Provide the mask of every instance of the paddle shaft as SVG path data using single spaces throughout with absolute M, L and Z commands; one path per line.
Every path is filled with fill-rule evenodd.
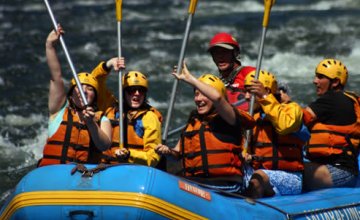
M 88 104 L 86 97 L 84 93 L 76 71 L 70 56 L 67 49 L 65 42 L 62 36 L 60 34 L 60 41 L 68 62 L 70 66 L 71 70 L 77 86 L 80 93 L 80 95 L 85 106 L 89 105 Z M 47 0 L 44 0 L 45 3 L 50 16 L 55 29 L 56 31 L 57 29 L 57 23 L 52 11 L 50 5 Z
M 262 58 L 263 54 L 264 42 L 266 34 L 266 28 L 264 27 L 263 29 L 259 52 L 257 60 L 255 76 L 254 78 L 257 79 L 259 78 L 259 73 L 261 66 Z M 252 117 L 254 114 L 254 110 L 255 96 L 253 93 L 251 96 L 249 109 L 249 113 Z M 252 130 L 247 130 L 246 133 L 246 141 L 243 148 L 248 149 L 249 144 L 252 134 Z
M 256 68 L 255 77 L 253 78 L 258 79 L 259 77 L 259 73 L 261 68 L 261 64 L 263 55 L 264 43 L 266 35 L 267 29 L 268 28 L 263 27 L 262 36 L 260 44 L 260 47 L 258 56 L 256 66 Z M 249 109 L 249 113 L 252 117 L 254 113 L 254 111 L 255 95 L 253 94 L 252 93 Z
M 186 125 L 187 124 L 183 125 L 168 132 L 168 136 L 172 136 L 172 135 L 182 131 L 186 126 Z
M 123 87 L 122 83 L 123 73 L 122 69 L 120 69 L 118 74 L 119 78 L 119 87 L 118 85 L 119 93 L 119 135 L 120 139 L 119 140 L 120 148 L 121 148 L 124 142 L 124 134 L 123 129 L 124 129 L 122 125 L 123 125 L 122 121 L 123 117 Z M 121 22 L 119 22 L 117 23 L 118 39 L 118 57 L 121 57 L 122 55 L 122 50 L 121 29 Z
M 119 106 L 118 104 L 119 112 L 119 148 L 123 148 L 124 139 L 124 135 L 123 128 L 124 130 L 123 123 L 123 87 L 122 83 L 123 73 L 122 69 L 120 69 L 118 74 L 119 78 L 118 88 L 119 90 Z M 116 9 L 117 29 L 118 51 L 118 57 L 120 58 L 122 55 L 122 40 L 121 36 L 122 9 L 122 1 L 116 0 L 115 0 L 116 4 Z
M 259 78 L 259 74 L 261 67 L 262 58 L 263 56 L 264 44 L 266 36 L 267 28 L 269 21 L 270 11 L 272 6 L 275 2 L 275 0 L 264 0 L 265 9 L 264 12 L 263 20 L 262 27 L 263 25 L 262 34 L 257 61 L 256 66 L 256 70 L 254 79 L 258 79 Z M 254 111 L 255 95 L 253 93 L 251 96 L 249 109 L 249 113 L 252 117 L 254 113 Z M 252 130 L 247 130 L 246 133 L 246 140 L 244 145 L 244 149 L 248 150 L 248 148 L 252 133 Z
M 177 68 L 177 74 L 181 73 L 185 53 L 189 36 L 191 26 L 193 17 L 195 11 L 197 0 L 191 0 L 191 2 L 189 8 L 189 15 L 187 21 L 186 27 L 182 43 L 180 54 L 178 61 Z M 162 138 L 163 143 L 166 143 L 166 141 L 168 134 L 169 126 L 174 106 L 178 83 L 178 79 L 176 79 L 173 84 L 170 102 L 165 123 L 165 125 Z

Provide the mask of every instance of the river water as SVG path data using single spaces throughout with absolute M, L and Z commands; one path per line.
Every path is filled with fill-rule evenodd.
M 35 167 L 36 162 L 40 158 L 47 134 L 48 109 L 47 109 L 49 74 L 45 56 L 45 40 L 49 32 L 53 27 L 44 3 L 40 0 L 0 0 L 0 7 L 0 203 L 22 176 Z M 360 0 L 278 0 L 272 9 L 265 44 L 262 68 L 275 73 L 279 80 L 289 84 L 293 99 L 304 106 L 316 98 L 315 91 L 312 81 L 315 67 L 323 58 L 334 57 L 343 61 L 350 73 L 347 88 L 360 94 Z M 128 70 L 138 70 L 148 75 L 150 83 L 149 101 L 166 116 L 173 80 L 170 74 L 173 65 L 177 64 L 188 15 L 187 10 L 190 1 L 178 0 L 123 0 L 122 42 Z M 262 30 L 263 1 L 257 0 L 199 0 L 192 24 L 189 40 L 185 57 L 190 70 L 197 75 L 207 72 L 217 73 L 216 67 L 206 50 L 209 41 L 214 34 L 220 31 L 232 33 L 241 44 L 243 65 L 256 65 Z M 64 38 L 76 71 L 91 71 L 99 61 L 108 59 L 117 55 L 117 28 L 115 16 L 115 5 L 113 0 L 51 0 L 50 3 L 57 21 L 61 23 L 66 31 Z M 184 123 L 188 113 L 194 106 L 192 98 L 192 89 L 180 82 L 170 130 L 176 128 Z M 66 80 L 70 79 L 72 74 L 61 48 L 59 48 L 63 70 Z M 117 77 L 114 72 L 109 78 L 108 85 L 117 94 Z

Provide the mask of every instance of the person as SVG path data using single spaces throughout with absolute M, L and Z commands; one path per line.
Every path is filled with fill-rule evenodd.
M 105 113 L 112 123 L 113 129 L 112 147 L 103 153 L 103 157 L 102 162 L 115 164 L 118 163 L 133 163 L 156 167 L 161 157 L 154 151 L 156 146 L 161 143 L 161 127 L 162 117 L 160 112 L 149 104 L 147 100 L 148 82 L 147 77 L 142 73 L 138 71 L 129 71 L 124 76 L 122 80 L 124 93 L 124 110 L 123 125 L 120 127 L 124 127 L 124 142 L 122 146 L 119 146 L 120 133 L 119 129 L 119 111 L 117 101 L 113 106 L 108 108 Z M 116 66 L 117 61 L 113 58 L 108 61 L 106 65 Z
M 348 76 L 348 71 L 345 65 L 339 60 L 331 58 L 322 60 L 316 67 L 313 83 L 315 85 L 318 98 L 304 109 L 304 116 L 305 122 L 311 131 L 311 138 L 305 148 L 305 153 L 306 157 L 310 162 L 305 164 L 305 189 L 310 190 L 332 187 L 349 187 L 354 186 L 359 172 L 358 161 L 358 157 L 360 137 L 360 117 L 359 98 L 354 94 L 344 91 Z
M 255 81 L 255 71 L 247 75 L 245 79 L 246 99 L 250 100 L 251 94 L 255 95 L 254 112 L 254 118 L 256 121 L 256 125 L 253 130 L 249 143 L 244 156 L 251 166 L 245 166 L 247 187 L 245 194 L 252 198 L 270 197 L 276 195 L 285 195 L 300 194 L 302 191 L 302 172 L 304 168 L 302 152 L 302 148 L 309 136 L 307 129 L 302 126 L 302 109 L 297 103 L 286 100 L 286 102 L 282 102 L 277 86 L 277 81 L 273 73 L 261 70 L 259 73 L 259 78 Z
M 84 105 L 74 79 L 71 80 L 71 87 L 66 95 L 60 64 L 56 52 L 55 46 L 64 31 L 59 24 L 56 31 L 51 31 L 46 40 L 46 56 L 51 75 L 49 93 L 49 99 L 48 104 L 50 117 L 49 120 L 49 130 L 48 138 L 44 147 L 42 159 L 39 161 L 38 166 L 43 166 L 53 164 L 59 164 L 75 162 L 76 163 L 100 163 L 101 152 L 109 148 L 111 144 L 111 126 L 110 121 L 99 112 L 96 104 L 97 98 L 98 84 L 97 80 L 88 73 L 82 72 L 77 75 L 87 101 L 88 105 Z
M 233 36 L 228 33 L 223 32 L 219 32 L 213 36 L 209 43 L 208 51 L 211 55 L 213 60 L 217 67 L 221 77 L 227 89 L 227 95 L 229 102 L 238 108 L 247 111 L 248 109 L 248 104 L 245 100 L 244 80 L 247 74 L 255 70 L 255 67 L 249 66 L 242 66 L 240 58 L 240 45 Z
M 196 110 L 192 111 L 180 139 L 173 149 L 165 145 L 158 145 L 156 150 L 159 154 L 171 156 L 175 158 L 182 159 L 182 176 L 206 185 L 212 188 L 224 190 L 231 192 L 238 192 L 242 190 L 242 162 L 240 155 L 242 150 L 241 143 L 244 129 L 252 128 L 255 124 L 253 118 L 246 112 L 235 108 L 227 101 L 225 87 L 222 81 L 214 75 L 210 74 L 205 74 L 197 78 L 192 75 L 184 64 L 182 72 L 178 75 L 175 68 L 173 74 L 177 79 L 182 80 L 194 87 L 194 101 L 196 105 Z

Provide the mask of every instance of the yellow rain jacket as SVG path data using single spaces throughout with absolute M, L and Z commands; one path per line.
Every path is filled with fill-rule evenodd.
M 263 111 L 266 115 L 266 119 L 268 119 L 274 127 L 276 132 L 281 135 L 285 135 L 294 132 L 298 131 L 302 124 L 302 118 L 303 114 L 302 109 L 296 102 L 292 102 L 285 104 L 278 102 L 273 94 L 269 94 L 265 99 L 261 99 L 257 102 L 261 105 Z
M 149 109 L 134 110 L 127 112 L 126 117 L 128 118 L 124 124 L 128 127 L 124 136 L 124 146 L 131 152 L 127 162 L 132 163 L 141 164 L 149 166 L 156 166 L 160 159 L 160 156 L 155 151 L 156 146 L 161 143 L 161 113 L 152 107 L 147 108 Z M 108 163 L 118 163 L 116 159 L 115 152 L 119 147 L 119 129 L 118 118 L 114 116 L 119 113 L 114 107 L 107 111 L 107 117 L 111 120 L 113 127 L 112 147 L 103 154 L 107 156 L 102 161 Z
M 115 103 L 117 103 L 117 99 L 116 98 L 111 91 L 109 91 L 106 85 L 106 79 L 109 73 L 109 70 L 106 70 L 104 66 L 107 64 L 105 62 L 101 62 L 92 70 L 91 74 L 98 80 L 99 84 L 99 90 L 97 96 L 97 103 L 99 110 L 105 112 L 109 107 L 114 106 Z

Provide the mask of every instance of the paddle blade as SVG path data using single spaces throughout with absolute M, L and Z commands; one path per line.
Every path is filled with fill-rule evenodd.
M 270 14 L 271 8 L 275 3 L 275 0 L 264 0 L 264 5 L 265 7 L 263 21 L 263 27 L 267 27 L 268 26 Z
M 115 0 L 116 4 L 116 18 L 118 22 L 122 20 L 122 0 Z
M 189 7 L 188 13 L 190 14 L 194 14 L 195 12 L 198 0 L 191 0 Z

